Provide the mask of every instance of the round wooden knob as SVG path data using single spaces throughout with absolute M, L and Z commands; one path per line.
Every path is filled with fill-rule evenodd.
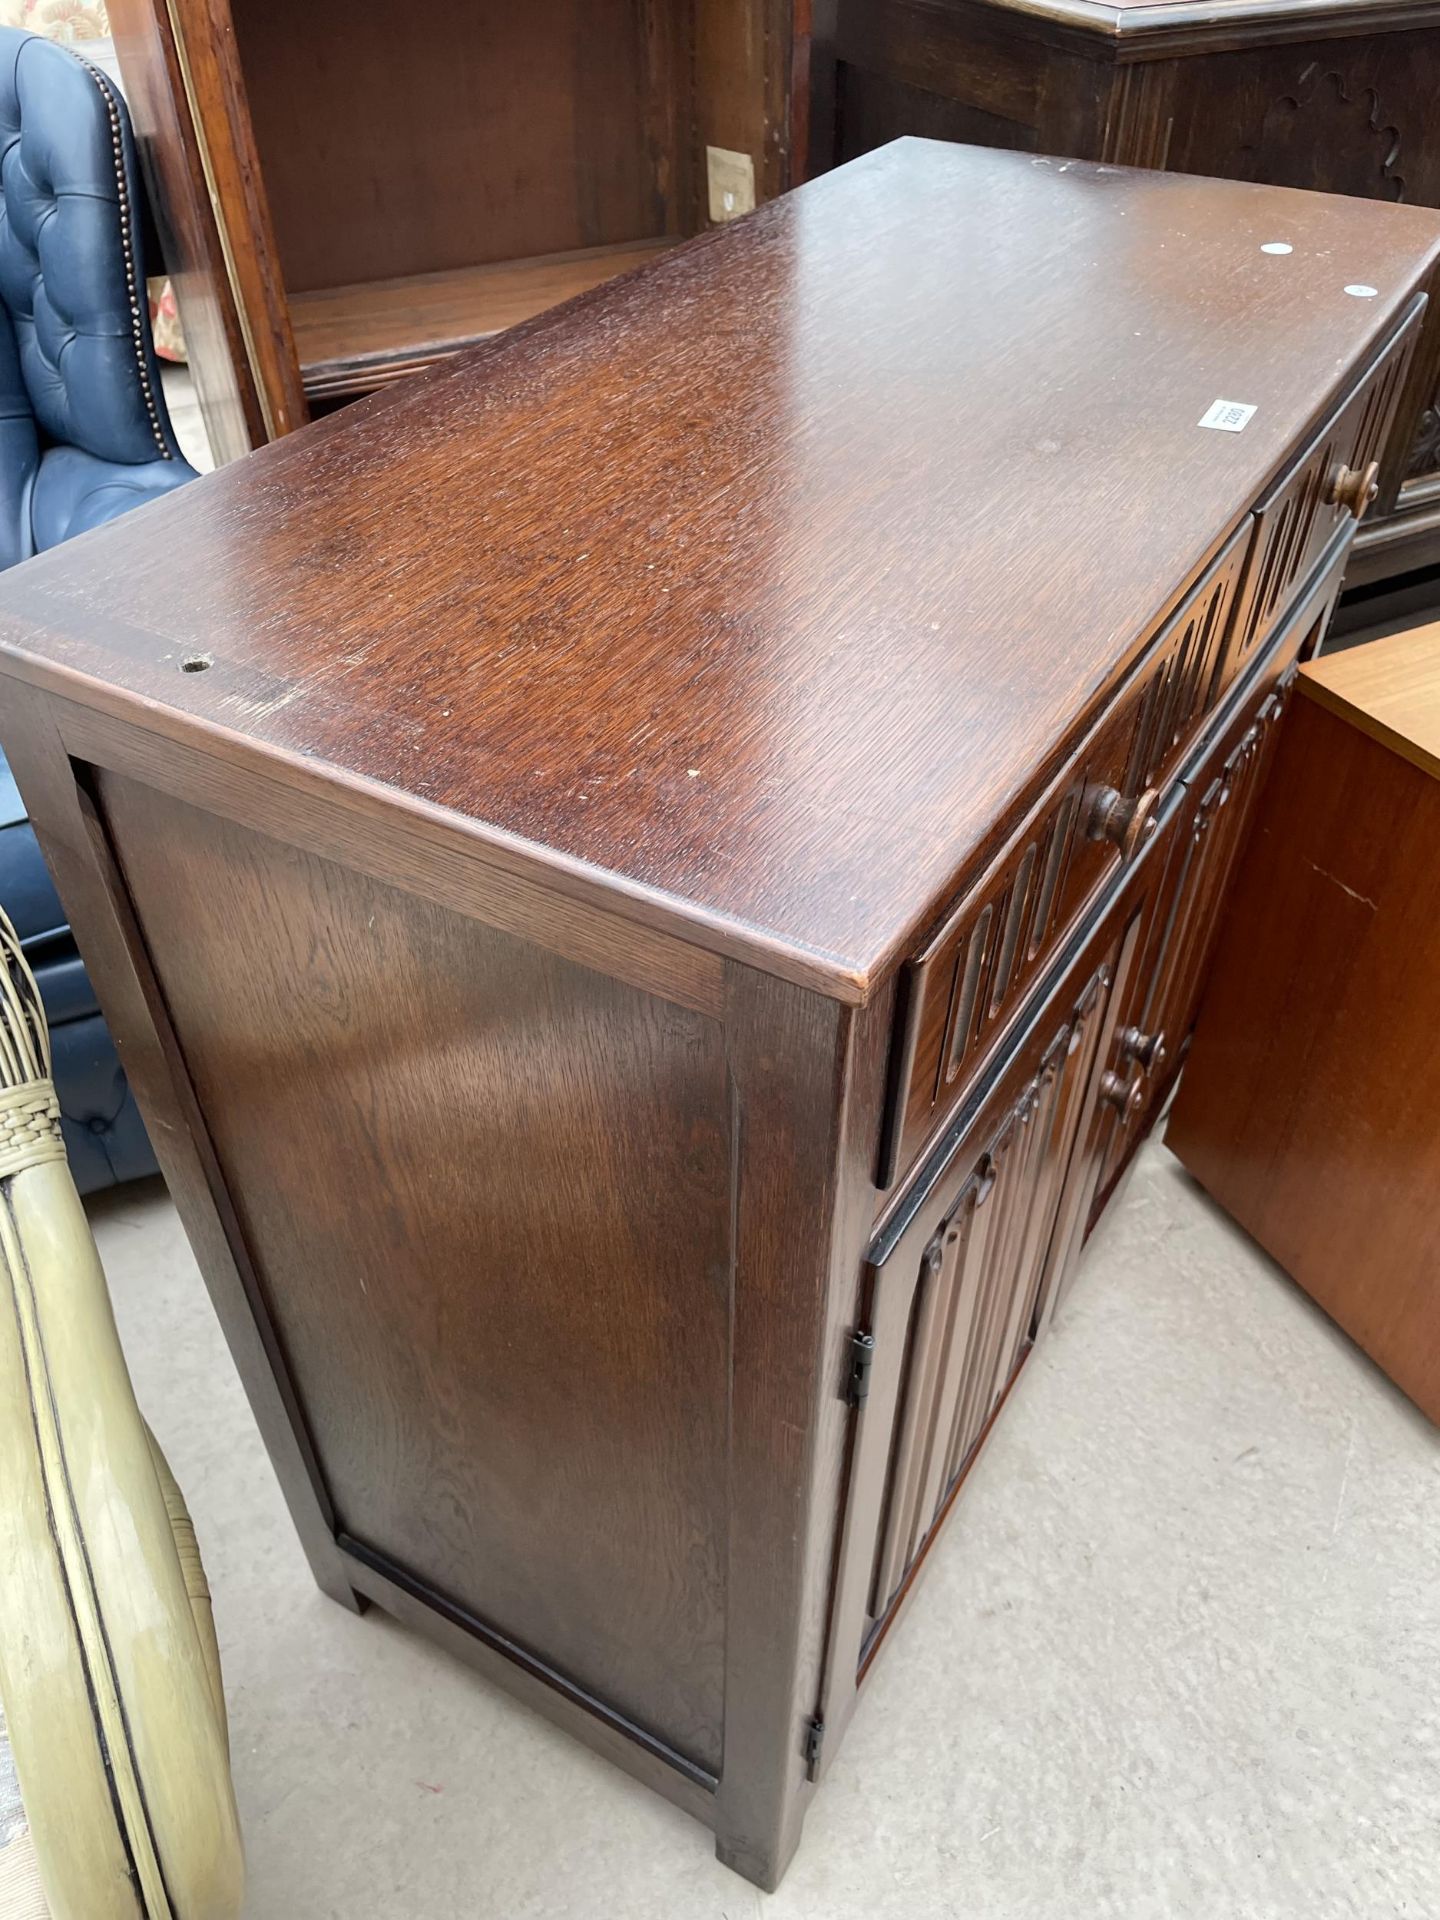
M 1379 462 L 1371 460 L 1364 468 L 1356 469 L 1342 464 L 1335 469 L 1331 477 L 1329 496 L 1331 504 L 1348 509 L 1358 521 L 1378 494 Z
M 1102 1077 L 1100 1083 L 1100 1098 L 1113 1107 L 1124 1119 L 1139 1110 L 1144 1100 L 1144 1089 L 1142 1080 L 1138 1077 L 1133 1080 L 1113 1071 L 1107 1071 Z
M 1118 1039 L 1121 1056 L 1139 1065 L 1147 1074 L 1163 1064 L 1166 1057 L 1165 1037 L 1163 1032 L 1148 1034 L 1133 1025 L 1121 1030 Z
M 1153 828 L 1155 808 L 1159 797 L 1157 788 L 1148 789 L 1138 796 L 1128 796 L 1110 785 L 1086 788 L 1082 803 L 1082 823 L 1086 837 L 1094 841 L 1105 840 L 1116 846 L 1125 857 L 1129 857 Z

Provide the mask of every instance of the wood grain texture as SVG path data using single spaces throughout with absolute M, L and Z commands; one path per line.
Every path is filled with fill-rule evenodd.
M 1127 50 L 1179 46 L 1197 50 L 1230 48 L 1251 41 L 1324 39 L 1358 32 L 1402 30 L 1433 18 L 1433 0 L 1280 0 L 1223 0 L 1218 6 L 1211 0 L 1022 0 L 1003 0 L 1048 34 L 1096 38 Z
M 1275 4 L 1090 4 L 1085 0 L 838 0 L 818 56 L 833 159 L 847 159 L 903 134 L 926 135 L 1177 172 L 1250 180 L 1385 201 L 1440 207 L 1440 161 L 1428 133 L 1431 103 L 1440 84 L 1440 7 L 1434 5 Z M 1440 355 L 1440 321 L 1434 320 L 1383 449 L 1380 496 L 1358 546 L 1355 578 L 1374 581 L 1433 560 L 1440 443 L 1431 407 Z
M 300 1395 L 341 1530 L 358 1536 L 473 1612 L 714 1771 L 721 1753 L 727 1349 L 731 1286 L 729 1092 L 719 1026 L 557 960 L 538 964 L 511 940 L 106 774 L 99 784 L 107 822 Z
M 116 42 L 123 62 L 127 45 L 139 57 L 125 73 L 128 85 L 133 72 L 144 97 L 156 100 L 152 123 L 158 144 L 167 150 L 166 175 L 200 172 L 220 256 L 218 264 L 206 241 L 199 251 L 204 212 L 198 210 L 189 225 L 195 244 L 182 258 L 176 297 L 203 306 L 211 300 L 233 312 L 244 354 L 233 375 L 256 402 L 266 438 L 280 437 L 308 420 L 281 278 L 276 261 L 270 208 L 256 150 L 228 0 L 147 0 L 156 22 L 147 34 L 137 12 L 143 0 L 129 0 L 135 29 Z M 209 330 L 197 336 L 197 388 L 203 394 L 224 381 Z M 228 291 L 216 286 L 216 270 L 222 263 Z M 168 110 L 158 99 L 170 94 Z
M 0 713 L 5 754 L 18 780 L 24 781 L 27 808 L 89 967 L 102 982 L 104 1011 L 124 1069 L 143 1111 L 157 1160 L 179 1208 L 316 1584 L 338 1603 L 359 1610 L 333 1539 L 333 1511 L 239 1221 L 114 856 L 90 792 L 77 785 L 76 771 L 61 742 L 51 704 L 27 687 L 8 687 Z
M 1238 877 L 1186 1073 L 1167 1129 L 1167 1143 L 1208 1190 L 1426 1412 L 1440 1423 L 1440 1218 L 1433 1201 L 1440 1172 L 1440 1053 L 1433 1044 L 1440 961 L 1440 873 L 1433 854 L 1440 829 L 1440 788 L 1434 767 L 1421 767 L 1318 699 L 1308 669 L 1282 736 L 1254 836 Z
M 1106 1205 L 1147 1132 L 1164 1109 L 1184 1060 L 1227 902 L 1234 868 L 1247 840 L 1271 767 L 1285 709 L 1292 695 L 1295 661 L 1311 657 L 1322 640 L 1337 601 L 1346 558 L 1342 541 L 1232 695 L 1229 715 L 1201 756 L 1186 770 L 1181 789 L 1164 808 L 1153 856 L 1165 875 L 1154 891 L 1142 933 L 1139 961 L 1118 1007 L 1117 1030 L 1134 1037 L 1120 1065 L 1138 1094 L 1134 1108 L 1101 1115 L 1102 1157 L 1087 1228 Z
M 690 31 L 693 38 L 693 164 L 696 198 L 684 231 L 703 230 L 708 220 L 704 150 L 707 145 L 747 153 L 754 159 L 757 198 L 764 201 L 784 192 L 801 177 L 797 160 L 805 148 L 795 143 L 792 115 L 809 111 L 805 69 L 796 52 L 796 35 L 803 41 L 808 0 L 690 0 Z
M 505 931 L 521 934 L 547 950 L 588 965 L 681 1006 L 717 1014 L 724 1006 L 724 965 L 717 950 L 674 938 L 662 930 L 637 900 L 625 915 L 576 894 L 557 868 L 542 883 L 525 864 L 494 857 L 497 850 L 447 828 L 442 817 L 384 808 L 371 790 L 342 783 L 314 791 L 301 768 L 252 753 L 227 753 L 228 741 L 197 743 L 175 731 L 126 726 L 108 714 L 59 700 L 51 702 L 55 725 L 66 751 L 78 761 L 129 774 L 149 786 L 287 843 L 316 851 L 353 869 Z
M 207 185 L 204 158 L 186 90 L 179 49 L 168 9 L 152 0 L 116 0 L 108 14 L 141 164 L 160 235 L 163 260 L 147 263 L 151 272 L 167 271 L 174 287 L 185 334 L 187 355 L 211 450 L 217 464 L 233 460 L 268 438 L 265 412 L 247 352 L 241 317 L 226 264 L 224 241 Z
M 909 144 L 867 160 L 414 382 L 0 581 L 5 738 L 322 1585 L 373 1599 L 429 1630 L 713 1826 L 720 1857 L 766 1888 L 785 1871 L 816 1780 L 1078 1247 L 1105 1150 L 1099 1102 L 1127 1091 L 1119 1028 L 1169 842 L 1128 828 L 1233 746 L 1246 767 L 1275 672 L 1325 611 L 1354 521 L 1304 523 L 1272 595 L 1243 588 L 1256 504 L 1314 488 L 1304 455 L 1336 410 L 1366 416 L 1440 236 L 1434 217 L 1285 194 Z M 966 1195 L 995 1209 L 932 1299 L 924 1365 L 877 1353 L 873 1415 L 850 1404 L 866 1267 L 921 1277 L 913 1241 Z M 899 959 L 935 960 L 935 1007 L 912 1031 L 968 1035 L 947 1099 L 917 1126 L 918 1170 L 884 1198 L 875 1177 L 915 996 Z M 949 976 L 973 909 L 996 906 L 973 1025 Z M 1224 885 L 1213 860 L 1190 889 L 1174 981 L 1190 980 Z M 1052 807 L 1079 779 L 1086 827 L 1045 884 Z M 1256 263 L 1279 206 L 1309 238 L 1287 282 Z M 1259 409 L 1242 435 L 1196 428 L 1212 399 L 1248 394 Z M 1225 642 L 1193 613 L 1210 600 L 1234 610 Z M 1345 270 L 1382 288 L 1364 305 L 1336 290 Z M 905 1497 L 882 1507 L 892 1459 Z
M 406 1627 L 431 1639 L 498 1687 L 708 1827 L 714 1820 L 714 1782 L 613 1711 L 569 1686 L 514 1645 L 490 1633 L 464 1609 L 342 1537 L 341 1561 L 357 1595 L 378 1605 Z
M 316 361 L 303 390 L 322 409 L 409 373 L 549 301 L 489 283 L 482 269 L 704 230 L 706 143 L 753 153 L 761 198 L 781 192 L 800 176 L 808 132 L 809 0 L 605 0 L 599 5 L 551 0 L 526 8 L 469 0 L 425 0 L 400 36 L 383 13 L 331 0 L 289 11 L 255 0 L 120 0 L 116 24 L 128 86 L 141 111 L 163 223 L 173 240 L 196 380 L 227 456 L 305 419 L 288 302 L 311 294 L 352 332 L 383 333 L 383 355 L 349 337 Z M 412 285 L 432 275 L 460 275 L 459 290 Z M 397 307 L 414 302 L 409 332 Z
M 716 1798 L 717 1855 L 760 1886 L 773 1890 L 794 1851 L 811 1789 L 806 1776 L 805 1733 L 820 1696 L 844 1424 L 844 1352 L 853 1323 L 856 1277 L 871 1213 L 870 1169 L 882 1095 L 889 1008 L 883 999 L 861 1014 L 739 966 L 731 968 L 726 1041 L 739 1116 L 735 1315 L 733 1320 L 725 1763 Z
M 548 860 L 561 859 L 666 903 L 678 923 L 724 925 L 741 942 L 864 994 L 1024 804 L 1039 764 L 1054 765 L 1179 592 L 1270 479 L 1341 373 L 1391 328 L 1436 251 L 1436 216 L 1222 184 L 1050 164 L 1012 155 L 904 141 L 416 382 L 30 564 L 0 584 L 0 632 L 16 668 L 52 682 L 61 668 L 302 761 L 318 780 L 360 775 Z M 1243 434 L 1205 433 L 1195 423 L 1215 398 L 1241 395 L 1260 408 Z M 1281 273 L 1257 248 L 1280 220 L 1297 246 Z M 1103 514 L 1074 511 L 1079 472 Z M 1373 301 L 1342 294 L 1357 274 L 1381 290 Z
M 669 241 L 664 238 L 639 242 L 328 288 L 290 296 L 291 317 L 307 395 L 330 397 L 362 394 L 419 369 L 646 262 Z
M 1110 82 L 1109 51 L 1042 27 L 1028 16 L 977 0 L 880 0 L 839 0 L 830 50 L 836 68 L 835 159 L 850 159 L 904 133 L 1038 152 L 1098 157 Z
M 1359 646 L 1332 653 L 1305 666 L 1303 677 L 1304 696 L 1364 732 L 1435 779 L 1440 779 L 1440 623 L 1430 623 Z
M 1130 873 L 1073 964 L 1032 1009 L 1024 1030 L 958 1115 L 944 1154 L 871 1245 L 856 1322 L 876 1339 L 870 1397 L 853 1417 L 823 1705 L 827 1761 L 858 1705 L 860 1684 L 901 1613 L 1038 1325 L 1043 1323 L 1071 1252 L 1065 1231 L 1081 1205 L 1071 1188 L 1091 1178 L 1090 1165 L 1074 1151 L 1091 1133 L 1098 1071 L 1111 1062 L 1114 990 L 1125 993 L 1138 915 L 1158 875 L 1148 859 Z M 944 1297 L 934 1314 L 916 1313 L 917 1291 L 932 1283 Z M 914 1439 L 911 1494 L 902 1502 L 903 1439 Z M 928 1422 L 914 1421 L 914 1402 L 928 1388 L 932 1406 Z
M 646 54 L 641 8 L 632 0 L 549 0 L 524 8 L 498 0 L 427 0 L 416 30 L 398 33 L 387 11 L 321 0 L 294 10 L 263 0 L 232 0 L 236 37 L 274 221 L 282 278 L 291 293 L 637 239 L 666 231 L 669 218 L 646 147 L 642 107 Z

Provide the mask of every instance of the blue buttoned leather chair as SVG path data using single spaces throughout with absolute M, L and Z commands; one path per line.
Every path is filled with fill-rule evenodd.
M 11 566 L 195 478 L 195 470 L 182 458 L 165 406 L 149 329 L 141 235 L 142 203 L 126 105 L 105 74 L 55 43 L 17 30 L 0 28 L 0 565 Z M 8 767 L 0 757 L 0 895 L 39 982 L 54 1043 L 54 1072 L 71 1169 L 82 1192 L 155 1170 L 153 1155 Z

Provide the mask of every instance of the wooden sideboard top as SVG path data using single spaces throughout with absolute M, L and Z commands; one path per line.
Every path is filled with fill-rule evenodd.
M 981 0 L 982 5 L 1003 13 L 1031 19 L 1041 26 L 1096 36 L 1129 47 L 1162 42 L 1169 48 L 1214 51 L 1249 41 L 1262 43 L 1380 33 L 1432 26 L 1440 15 L 1440 0 Z
M 205 735 L 216 759 L 337 792 L 360 810 L 390 803 L 580 897 L 849 999 L 863 999 L 1002 833 L 1200 566 L 1280 468 L 1320 409 L 1391 331 L 1440 247 L 1436 212 L 910 140 L 880 150 L 651 265 L 6 574 L 0 582 L 0 640 L 6 669 L 177 742 Z M 1197 425 L 1219 399 L 1259 409 L 1240 433 Z
M 1430 623 L 1321 657 L 1302 668 L 1301 686 L 1306 695 L 1401 755 L 1436 779 L 1440 779 L 1440 623 Z

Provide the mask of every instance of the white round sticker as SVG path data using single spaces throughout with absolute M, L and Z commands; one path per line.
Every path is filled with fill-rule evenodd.
M 1345 294 L 1358 298 L 1368 298 L 1377 296 L 1378 289 L 1373 286 L 1360 283 L 1348 284 L 1344 289 Z
M 1290 255 L 1293 251 L 1293 247 L 1288 243 L 1276 241 L 1261 244 L 1260 251 L 1268 255 Z

